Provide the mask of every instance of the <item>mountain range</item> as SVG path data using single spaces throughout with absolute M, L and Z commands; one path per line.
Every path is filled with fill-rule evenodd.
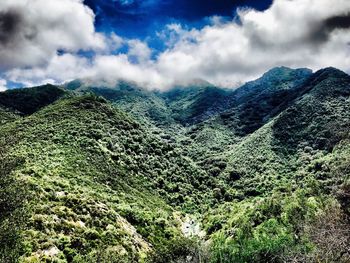
M 218 262 L 350 262 L 349 244 L 350 184 L 350 76 L 334 67 L 313 72 L 307 68 L 297 69 L 279 67 L 266 72 L 263 76 L 236 89 L 223 89 L 201 80 L 187 87 L 177 87 L 164 91 L 148 90 L 130 82 L 121 81 L 113 87 L 93 84 L 85 80 L 75 80 L 59 86 L 51 85 L 0 92 L 0 187 L 0 262 Z

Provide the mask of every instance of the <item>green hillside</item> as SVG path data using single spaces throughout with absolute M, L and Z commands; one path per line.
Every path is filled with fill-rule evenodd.
M 166 106 L 164 101 L 154 92 L 146 90 L 138 86 L 134 83 L 126 82 L 122 81 L 114 87 L 108 87 L 91 85 L 88 83 L 76 80 L 68 83 L 62 87 L 66 89 L 74 91 L 79 94 L 91 93 L 103 97 L 111 102 L 124 111 L 129 113 L 140 122 L 147 124 L 150 123 L 157 125 L 166 125 L 172 123 L 173 119 L 168 108 Z
M 350 211 L 349 163 L 350 143 L 350 76 L 334 68 L 329 68 L 313 73 L 306 69 L 294 70 L 282 67 L 273 69 L 256 81 L 250 82 L 235 90 L 227 90 L 208 85 L 177 88 L 164 92 L 148 91 L 129 83 L 121 82 L 115 87 L 92 86 L 80 81 L 71 82 L 59 88 L 50 85 L 0 93 L 0 185 L 3 190 L 0 194 L 0 262 L 191 262 L 195 263 L 278 262 L 349 262 L 350 226 L 348 219 Z
M 230 105 L 230 91 L 211 86 L 195 86 L 193 87 L 188 87 L 176 88 L 166 92 L 161 93 L 160 96 L 164 99 L 170 110 L 174 119 L 185 126 L 200 122 L 209 118 L 221 111 L 225 110 Z
M 51 252 L 63 262 L 84 262 L 96 259 L 103 250 L 110 251 L 110 257 L 118 255 L 124 260 L 135 261 L 141 260 L 145 254 L 159 247 L 165 247 L 181 236 L 179 230 L 182 218 L 181 213 L 176 213 L 176 205 L 185 209 L 184 196 L 189 196 L 185 203 L 190 207 L 197 201 L 196 191 L 192 183 L 196 183 L 205 174 L 190 161 L 180 155 L 175 147 L 151 135 L 125 114 L 114 109 L 103 100 L 89 96 L 63 99 L 32 115 L 2 126 L 1 135 L 2 161 L 8 162 L 17 161 L 4 175 L 4 179 L 23 182 L 30 194 L 25 195 L 27 219 L 25 223 L 27 230 L 22 233 L 23 245 L 20 249 L 24 262 L 34 262 L 49 258 Z M 8 228 L 8 220 L 13 220 L 10 213 L 4 220 L 4 228 Z M 10 200 L 18 193 L 9 191 L 6 199 Z M 7 251 L 12 249 L 4 242 L 1 248 Z M 114 262 L 121 260 L 118 256 Z
M 273 262 L 316 262 L 318 257 L 321 262 L 347 262 L 349 258 L 346 247 L 350 242 L 346 215 L 349 209 L 344 202 L 342 207 L 334 198 L 349 199 L 343 197 L 349 174 L 349 127 L 350 77 L 342 72 L 331 68 L 317 72 L 303 85 L 304 93 L 290 104 L 288 108 L 266 125 L 234 146 L 221 157 L 227 160 L 227 167 L 222 175 L 236 192 L 238 202 L 222 204 L 206 215 L 207 228 L 213 235 L 217 248 L 215 257 L 218 262 Z M 324 236 L 327 228 L 336 228 L 328 236 Z M 335 245 L 338 238 L 342 239 L 343 245 Z

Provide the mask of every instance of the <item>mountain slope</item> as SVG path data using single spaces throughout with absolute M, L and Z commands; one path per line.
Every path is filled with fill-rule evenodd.
M 184 205 L 184 196 L 189 196 L 188 205 L 196 203 L 197 194 L 193 185 L 205 173 L 179 154 L 174 147 L 149 134 L 138 124 L 123 113 L 114 109 L 103 100 L 92 97 L 75 97 L 61 100 L 27 117 L 1 126 L 0 130 L 3 153 L 0 160 L 5 163 L 12 159 L 24 161 L 13 167 L 6 175 L 19 181 L 24 181 L 32 194 L 27 196 L 27 230 L 23 234 L 25 254 L 23 260 L 32 262 L 41 261 L 47 258 L 59 258 L 63 260 L 79 262 L 94 261 L 102 250 L 107 250 L 115 260 L 125 260 L 132 262 L 140 261 L 153 250 L 172 245 L 175 239 L 181 238 L 181 216 L 163 200 L 175 205 Z M 8 142 L 9 137 L 13 142 Z
M 176 88 L 166 92 L 160 93 L 160 96 L 165 100 L 166 104 L 169 108 L 174 119 L 183 125 L 187 126 L 193 124 L 203 121 L 224 110 L 230 105 L 230 92 L 231 91 L 212 86 L 197 86 L 189 87 Z
M 284 111 L 264 127 L 244 140 L 229 152 L 231 162 L 236 168 L 240 170 L 243 178 L 255 178 L 263 184 L 265 189 L 271 189 L 272 185 L 277 183 L 275 179 L 272 180 L 271 176 L 282 176 L 288 178 L 293 178 L 292 175 L 301 167 L 305 167 L 306 163 L 300 163 L 302 159 L 306 155 L 325 155 L 331 153 L 334 147 L 342 141 L 348 138 L 348 133 L 350 126 L 350 119 L 348 118 L 350 95 L 350 77 L 343 72 L 330 68 L 315 73 L 310 80 L 303 88 L 308 91 L 300 97 Z M 259 189 L 259 182 L 256 186 L 249 179 L 247 183 L 252 188 Z
M 168 137 L 175 137 L 186 144 L 195 144 L 195 148 L 199 149 L 203 146 L 212 150 L 219 149 L 235 142 L 246 135 L 253 132 L 284 109 L 283 106 L 286 101 L 294 99 L 298 93 L 294 91 L 312 74 L 311 70 L 305 69 L 292 69 L 284 67 L 271 69 L 259 79 L 248 83 L 236 90 L 228 90 L 219 88 L 204 82 L 185 87 L 177 87 L 164 92 L 149 91 L 139 87 L 135 84 L 121 81 L 114 87 L 93 86 L 87 81 L 78 80 L 65 84 L 63 88 L 81 93 L 92 93 L 103 97 L 110 101 L 120 109 L 129 113 L 139 121 L 152 127 L 157 127 Z M 203 150 L 192 149 L 191 157 L 202 156 Z M 206 143 L 205 141 L 214 143 Z
M 4 124 L 8 122 L 14 121 L 15 119 L 19 117 L 17 113 L 12 110 L 10 110 L 5 107 L 0 107 L 0 125 Z
M 223 150 L 235 144 L 267 123 L 275 116 L 288 107 L 289 103 L 301 95 L 304 89 L 304 85 L 311 76 L 311 70 L 305 69 L 298 69 L 294 70 L 286 67 L 282 67 L 272 69 L 255 81 L 249 82 L 236 90 L 230 92 L 227 99 L 228 103 L 223 103 L 224 107 L 209 119 L 194 126 L 189 130 L 187 135 L 192 139 L 189 144 L 193 146 L 191 150 L 193 159 L 200 160 L 208 156 L 208 149 L 210 149 L 209 155 L 214 155 L 220 154 Z M 222 103 L 219 96 L 218 102 Z M 215 96 L 210 100 L 216 100 Z
M 349 155 L 350 149 L 349 130 L 350 76 L 331 67 L 317 72 L 301 87 L 302 92 L 298 92 L 299 97 L 289 102 L 287 108 L 261 128 L 245 138 L 219 157 L 227 162 L 225 170 L 219 175 L 230 187 L 218 187 L 220 195 L 224 195 L 229 188 L 234 202 L 223 202 L 205 214 L 203 220 L 206 230 L 215 246 L 212 262 L 317 262 L 349 262 L 350 256 L 346 248 L 350 243 L 350 237 L 348 232 L 349 224 L 347 217 L 349 209 Z
M 297 69 L 295 70 L 284 67 L 271 69 L 257 80 L 247 83 L 233 92 L 231 100 L 232 100 L 231 107 L 219 116 L 229 128 L 234 130 L 240 136 L 244 136 L 253 132 L 259 128 L 284 109 L 282 105 L 298 96 L 298 90 L 311 75 L 312 74 L 311 70 L 305 69 Z

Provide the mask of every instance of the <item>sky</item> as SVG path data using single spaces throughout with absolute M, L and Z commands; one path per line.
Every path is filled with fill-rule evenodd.
M 96 15 L 95 24 L 98 31 L 109 32 L 114 32 L 124 37 L 143 39 L 151 38 L 156 42 L 156 32 L 163 30 L 165 25 L 173 23 L 181 23 L 186 26 L 199 28 L 208 24 L 208 18 L 215 16 L 221 16 L 230 19 L 235 15 L 235 10 L 239 7 L 250 7 L 259 10 L 266 10 L 271 4 L 273 0 L 260 0 L 262 1 L 251 0 L 159 0 L 86 0 L 85 4 L 91 8 Z
M 235 88 L 247 81 L 257 78 L 270 69 L 277 66 L 286 66 L 294 68 L 306 67 L 315 70 L 330 66 L 336 67 L 350 73 L 350 0 L 166 0 L 0 0 L 0 91 L 16 87 L 41 85 L 47 83 L 59 84 L 79 78 L 94 85 L 115 85 L 119 80 L 132 81 L 145 88 L 164 90 L 177 85 L 189 85 L 201 79 L 222 87 Z

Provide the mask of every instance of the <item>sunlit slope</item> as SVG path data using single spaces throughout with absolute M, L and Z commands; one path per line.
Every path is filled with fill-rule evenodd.
M 24 246 L 24 259 L 29 260 L 42 260 L 46 257 L 60 258 L 64 262 L 74 260 L 81 262 L 98 257 L 100 251 L 106 251 L 116 258 L 136 262 L 151 252 L 171 244 L 174 238 L 180 238 L 181 216 L 175 213 L 175 206 L 182 207 L 186 204 L 196 206 L 198 197 L 194 186 L 201 174 L 205 177 L 205 173 L 179 154 L 175 147 L 151 135 L 138 124 L 125 114 L 115 109 L 103 100 L 91 96 L 62 99 L 32 115 L 4 125 L 0 129 L 0 133 L 3 150 L 2 163 L 18 160 L 4 176 L 10 176 L 21 182 L 25 182 L 27 193 L 22 200 L 27 200 L 28 206 L 23 212 L 27 218 L 23 234 Z M 14 196 L 16 192 L 7 193 Z

